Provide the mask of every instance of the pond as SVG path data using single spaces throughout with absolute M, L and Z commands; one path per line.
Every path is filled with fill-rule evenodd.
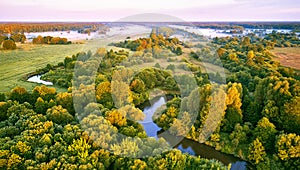
M 30 77 L 26 80 L 30 82 L 38 83 L 46 85 L 53 85 L 53 83 L 51 82 L 46 81 L 42 80 L 41 81 L 41 76 L 43 75 L 35 75 Z
M 143 126 L 148 136 L 153 137 L 157 139 L 161 137 L 162 137 L 171 145 L 180 150 L 184 153 L 188 153 L 192 155 L 199 156 L 209 159 L 214 159 L 218 160 L 224 164 L 226 165 L 231 164 L 231 170 L 246 170 L 248 166 L 246 162 L 232 155 L 226 154 L 216 150 L 214 148 L 207 145 L 203 144 L 197 142 L 186 138 L 178 137 L 177 137 L 165 132 L 161 134 L 161 128 L 159 127 L 153 122 L 152 117 L 157 109 L 166 104 L 166 99 L 163 97 L 159 97 L 158 99 L 154 100 L 153 104 L 144 108 L 143 111 L 145 115 L 145 119 L 139 122 L 143 125 Z

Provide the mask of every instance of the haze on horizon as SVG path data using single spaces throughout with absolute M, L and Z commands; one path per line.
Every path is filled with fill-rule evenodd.
M 128 16 L 147 13 L 157 13 L 164 14 L 176 17 L 186 21 L 300 21 L 300 3 L 296 0 L 263 0 L 211 0 L 207 1 L 201 0 L 119 0 L 109 0 L 105 1 L 101 0 L 33 0 L 1 0 L 0 5 L 1 3 L 2 8 L 0 12 L 0 21 L 84 21 L 115 21 Z

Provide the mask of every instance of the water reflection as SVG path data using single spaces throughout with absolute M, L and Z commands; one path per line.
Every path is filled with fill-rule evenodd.
M 144 120 L 139 122 L 140 123 L 142 124 L 146 132 L 149 137 L 154 137 L 158 140 L 157 133 L 162 129 L 159 127 L 154 123 L 152 118 L 156 110 L 162 106 L 166 103 L 166 101 L 164 97 L 160 97 L 157 101 L 155 101 L 153 105 L 145 107 L 143 111 L 143 112 L 145 115 L 145 116 Z
M 154 137 L 157 139 L 161 137 L 162 137 L 172 146 L 176 146 L 173 148 L 176 148 L 180 150 L 184 153 L 186 153 L 197 156 L 200 156 L 204 158 L 210 159 L 214 159 L 219 161 L 226 165 L 231 164 L 231 170 L 246 170 L 248 165 L 250 166 L 250 164 L 232 155 L 226 154 L 216 150 L 212 147 L 209 146 L 186 138 L 178 137 L 172 135 L 167 132 L 163 132 L 160 127 L 159 127 L 153 122 L 152 117 L 157 109 L 164 105 L 166 103 L 166 99 L 163 97 L 162 97 L 155 99 L 153 104 L 149 104 L 150 106 L 145 107 L 143 111 L 145 115 L 145 119 L 139 122 L 143 125 L 143 126 L 146 132 L 149 137 Z

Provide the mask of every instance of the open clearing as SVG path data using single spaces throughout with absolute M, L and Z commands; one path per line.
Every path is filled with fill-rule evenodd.
M 116 47 L 108 46 L 109 43 L 116 42 L 123 40 L 128 36 L 145 36 L 149 34 L 140 33 L 142 34 L 132 34 L 121 35 L 117 34 L 100 39 L 94 39 L 86 41 L 82 44 L 78 43 L 77 44 L 63 45 L 44 45 L 22 44 L 18 44 L 18 49 L 6 51 L 0 50 L 0 92 L 7 92 L 17 86 L 21 86 L 29 90 L 33 89 L 38 83 L 27 82 L 25 78 L 27 74 L 34 72 L 38 69 L 43 68 L 48 64 L 52 64 L 55 65 L 59 63 L 64 61 L 65 57 L 70 56 L 79 52 L 86 52 L 90 50 L 94 53 L 98 48 L 102 47 L 108 50 L 112 49 L 116 50 Z M 66 91 L 66 89 L 54 86 L 58 91 Z
M 26 75 L 35 71 L 40 68 L 44 68 L 47 64 L 51 64 L 55 65 L 60 62 L 63 62 L 65 57 L 70 56 L 79 52 L 86 51 L 90 50 L 93 51 L 100 47 L 106 47 L 109 49 L 112 47 L 107 47 L 108 41 L 98 40 L 90 40 L 82 44 L 58 45 L 42 45 L 24 44 L 20 44 L 18 50 L 6 51 L 0 51 L 0 92 L 6 92 L 17 86 L 22 86 L 29 90 L 30 90 L 38 84 L 34 83 L 28 82 L 24 79 Z M 63 89 L 56 87 L 59 92 L 65 89 Z
M 5 92 L 17 86 L 21 86 L 26 88 L 29 90 L 36 86 L 38 84 L 28 82 L 24 80 L 25 76 L 30 73 L 36 71 L 36 69 L 42 68 L 48 64 L 56 64 L 63 61 L 65 57 L 76 53 L 82 50 L 85 44 L 58 45 L 42 45 L 22 44 L 19 49 L 11 51 L 0 51 L 0 92 Z
M 273 50 L 271 51 L 278 57 L 274 57 L 274 60 L 278 61 L 282 64 L 281 65 L 294 68 L 300 70 L 300 48 L 298 47 L 293 47 L 289 48 L 276 48 Z

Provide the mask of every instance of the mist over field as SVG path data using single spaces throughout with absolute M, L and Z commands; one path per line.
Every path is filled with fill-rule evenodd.
M 299 3 L 292 0 L 283 1 L 275 0 L 224 0 L 202 1 L 190 0 L 184 1 L 172 0 L 159 1 L 115 0 L 108 1 L 50 0 L 38 1 L 30 0 L 6 1 L 0 2 L 3 7 L 0 11 L 0 169 L 150 169 L 219 169 L 241 170 L 248 169 L 300 169 L 300 40 Z

